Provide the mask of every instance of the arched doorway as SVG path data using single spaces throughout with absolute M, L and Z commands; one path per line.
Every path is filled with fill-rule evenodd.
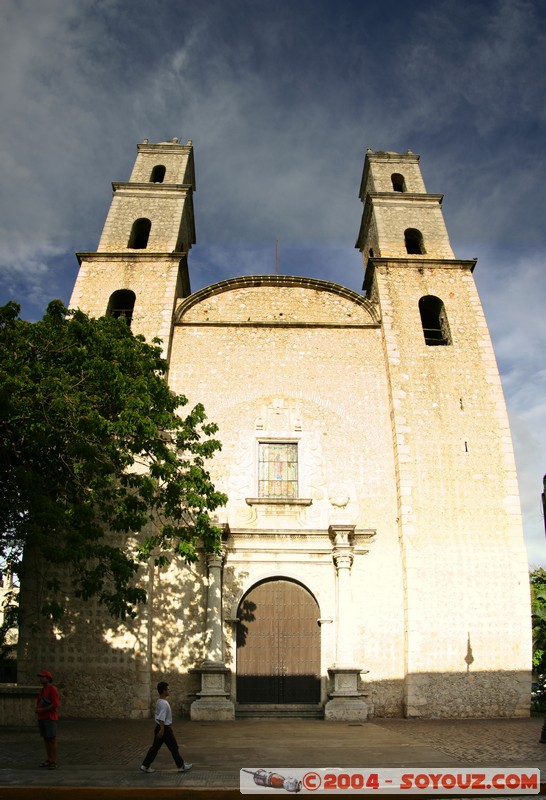
M 240 602 L 237 615 L 239 621 L 237 627 L 237 702 L 243 704 L 299 704 L 320 702 L 320 641 L 319 610 L 317 602 L 307 590 L 296 582 L 285 579 L 273 579 L 258 584 L 251 589 Z

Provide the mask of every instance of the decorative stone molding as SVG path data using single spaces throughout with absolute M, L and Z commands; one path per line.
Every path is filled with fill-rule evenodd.
M 350 571 L 354 560 L 354 553 L 352 552 L 339 551 L 333 550 L 333 557 L 335 565 L 339 574 L 341 569 L 346 569 Z
M 345 299 L 363 310 L 366 323 L 360 323 L 360 327 L 378 327 L 380 323 L 380 313 L 378 305 L 371 302 L 365 297 L 347 288 L 335 283 L 318 279 L 277 275 L 258 275 L 256 276 L 243 276 L 225 280 L 204 288 L 185 298 L 176 309 L 174 316 L 174 324 L 180 324 L 184 322 L 185 314 L 197 304 L 212 297 L 234 290 L 250 287 L 283 287 L 294 288 L 299 287 L 319 292 L 330 293 Z M 271 327 L 275 326 L 288 327 L 295 324 L 301 327 L 336 327 L 325 323 L 311 323 L 283 321 L 278 320 L 265 322 L 256 321 L 245 324 L 257 326 L 261 324 Z M 245 323 L 242 319 L 231 323 L 244 327 Z M 357 327 L 354 323 L 347 322 L 345 327 Z M 230 323 L 223 320 L 224 325 Z
M 263 497 L 257 498 L 249 497 L 244 500 L 250 506 L 282 506 L 301 507 L 310 506 L 313 501 L 309 498 L 279 498 Z
M 341 550 L 352 550 L 353 546 L 355 530 L 356 526 L 353 524 L 331 524 L 329 527 L 329 535 L 336 549 Z

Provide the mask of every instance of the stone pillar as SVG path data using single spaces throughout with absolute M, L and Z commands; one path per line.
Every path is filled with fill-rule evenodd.
M 150 705 L 152 669 L 152 660 L 154 627 L 155 583 L 155 567 L 152 559 L 148 559 L 147 568 L 147 584 L 146 625 L 146 638 L 135 635 L 133 643 L 133 663 L 135 672 L 130 676 L 131 688 L 131 705 L 127 710 L 131 719 L 145 719 L 150 717 Z
M 354 664 L 353 651 L 354 619 L 352 601 L 351 570 L 354 557 L 354 525 L 331 525 L 329 530 L 333 545 L 332 555 L 337 574 L 338 603 L 336 633 L 336 662 L 328 671 L 335 688 L 329 693 L 330 699 L 325 706 L 325 719 L 352 721 L 362 721 L 367 719 L 368 707 L 364 699 L 365 693 L 359 690 L 359 677 L 363 669 Z
M 205 653 L 205 658 L 199 667 L 190 672 L 201 674 L 201 690 L 197 694 L 197 699 L 191 704 L 190 715 L 192 720 L 230 720 L 235 718 L 234 705 L 229 698 L 229 693 L 225 689 L 226 676 L 229 671 L 224 662 L 223 634 L 222 625 L 222 578 L 223 554 L 207 554 L 208 580 L 206 624 Z
M 336 646 L 336 659 L 335 663 L 337 667 L 351 665 L 353 661 L 353 644 L 352 640 L 353 630 L 351 571 L 354 558 L 354 548 L 350 540 L 350 536 L 354 531 L 354 526 L 335 527 L 334 534 L 334 548 L 332 554 L 334 563 L 337 573 L 338 604 Z
M 208 580 L 206 624 L 205 657 L 204 664 L 220 664 L 224 666 L 222 620 L 222 576 L 223 554 L 207 554 Z

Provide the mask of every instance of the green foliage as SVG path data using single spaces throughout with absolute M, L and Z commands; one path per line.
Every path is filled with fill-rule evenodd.
M 23 575 L 30 551 L 34 562 L 45 566 L 40 610 L 52 618 L 62 617 L 66 597 L 72 594 L 85 600 L 95 596 L 117 617 L 134 616 L 136 605 L 145 600 L 145 592 L 138 584 L 139 562 L 152 558 L 164 565 L 176 554 L 188 562 L 197 561 L 200 541 L 210 553 L 219 550 L 221 534 L 208 515 L 228 500 L 214 488 L 205 464 L 222 445 L 213 437 L 218 428 L 207 420 L 201 404 L 183 416 L 178 413 L 188 400 L 170 391 L 165 379 L 167 367 L 157 340 L 152 345 L 132 334 L 125 321 L 107 317 L 92 320 L 80 311 L 68 311 L 60 301 L 53 301 L 42 320 L 31 324 L 19 318 L 19 305 L 10 302 L 0 310 L 0 559 L 17 580 Z
M 542 568 L 536 568 L 530 572 L 533 634 L 533 667 L 536 673 L 546 674 L 546 569 Z

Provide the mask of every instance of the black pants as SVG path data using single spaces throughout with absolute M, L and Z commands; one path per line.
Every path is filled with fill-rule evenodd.
M 157 734 L 161 727 L 157 724 L 154 731 L 154 740 L 143 761 L 143 766 L 148 767 L 152 764 L 163 744 L 167 746 L 172 755 L 177 767 L 179 768 L 184 766 L 184 761 L 179 752 L 179 747 L 171 726 L 164 725 L 164 733 L 161 738 L 157 738 Z

